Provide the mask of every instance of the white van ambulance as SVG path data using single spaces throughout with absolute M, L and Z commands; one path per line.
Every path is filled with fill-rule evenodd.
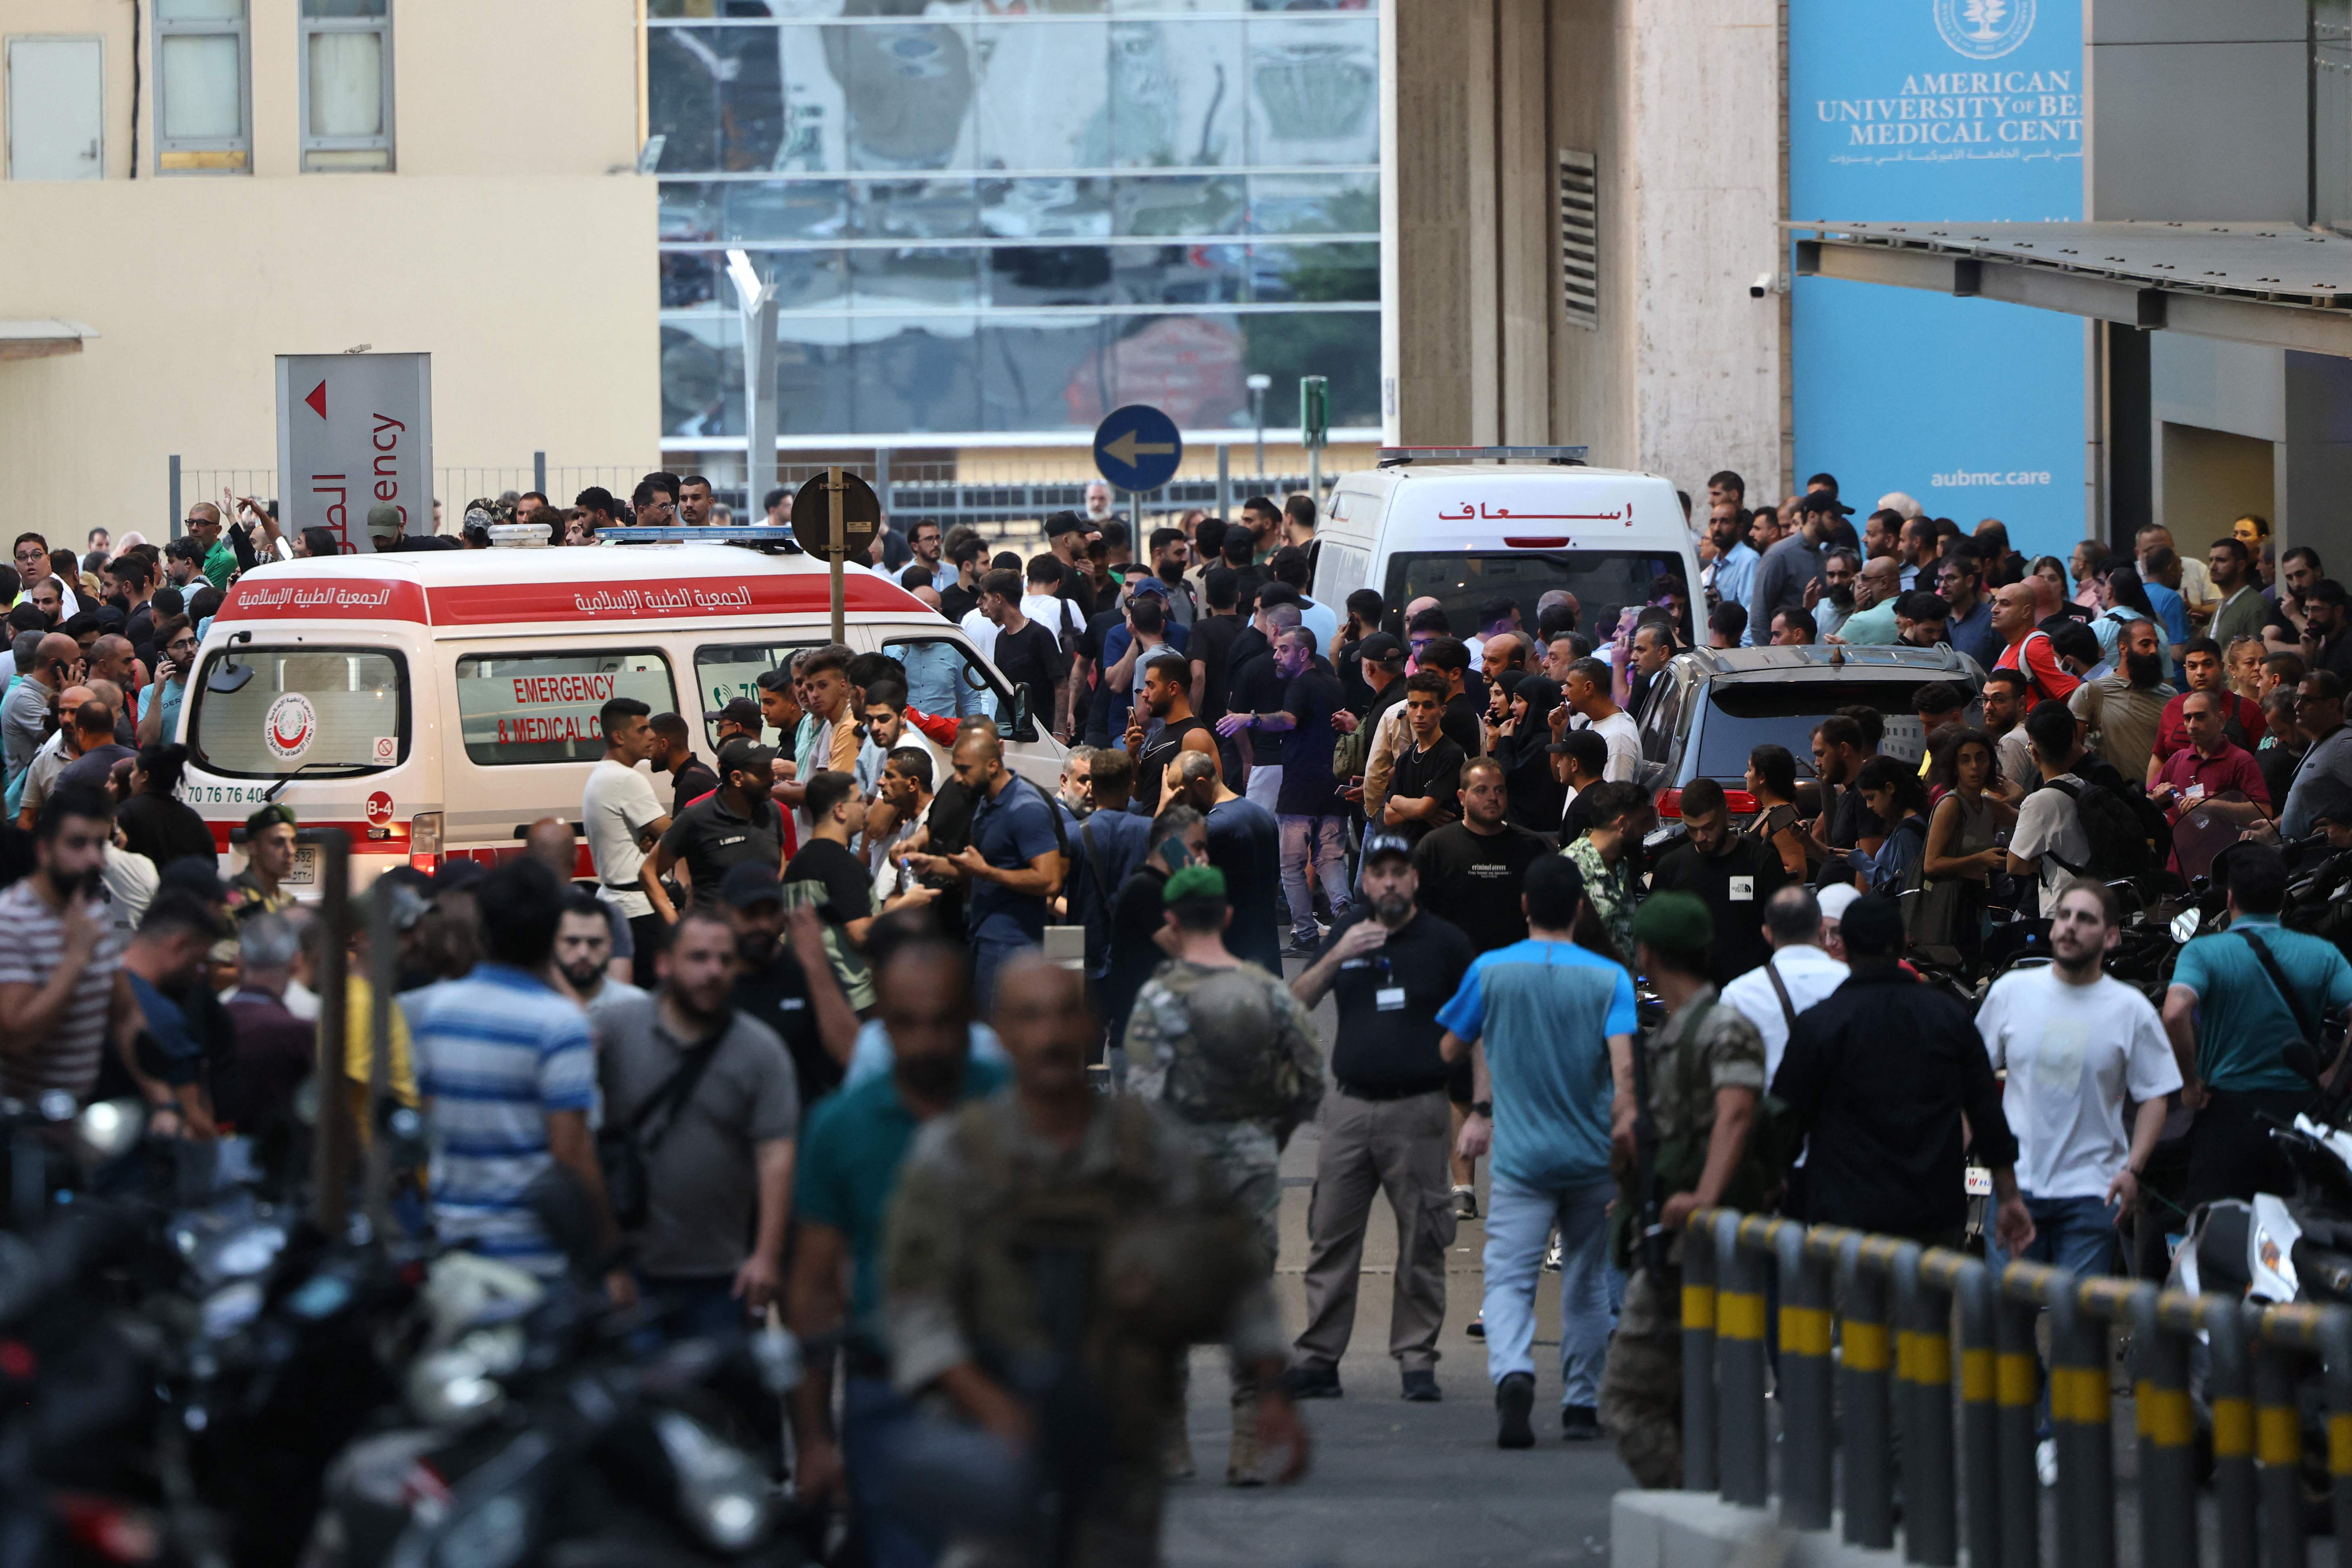
M 1388 630 L 1404 636 L 1404 607 L 1415 598 L 1434 597 L 1457 635 L 1469 637 L 1482 626 L 1481 606 L 1498 598 L 1515 601 L 1527 631 L 1534 633 L 1540 596 L 1554 588 L 1570 591 L 1580 604 L 1579 630 L 1604 637 L 1621 611 L 1656 603 L 1660 580 L 1678 577 L 1686 595 L 1696 596 L 1699 565 L 1675 489 L 1658 475 L 1582 467 L 1582 447 L 1496 447 L 1488 448 L 1382 448 L 1378 468 L 1340 477 L 1318 527 L 1313 598 L 1340 616 L 1349 593 L 1369 587 L 1382 595 Z M 1684 637 L 1697 640 L 1686 616 Z
M 719 710 L 801 647 L 830 642 L 829 570 L 822 560 L 716 543 L 367 554 L 262 565 L 234 583 L 205 637 L 182 712 L 180 739 L 190 748 L 183 796 L 211 826 L 227 873 L 244 863 L 231 837 L 264 801 L 283 800 L 305 826 L 341 826 L 352 837 L 354 887 L 404 861 L 429 871 L 449 857 L 491 861 L 520 852 L 518 827 L 549 816 L 577 823 L 586 778 L 604 751 L 597 713 L 606 700 L 626 696 L 687 717 L 707 763 Z M 908 663 L 917 707 L 954 702 L 961 714 L 1012 715 L 1016 694 L 958 628 L 887 578 L 854 565 L 845 573 L 848 647 L 883 651 Z M 1065 750 L 1047 735 L 1007 744 L 1007 763 L 1050 792 L 1058 780 Z M 317 887 L 316 851 L 302 847 L 291 878 L 298 890 Z M 580 874 L 592 876 L 583 842 Z

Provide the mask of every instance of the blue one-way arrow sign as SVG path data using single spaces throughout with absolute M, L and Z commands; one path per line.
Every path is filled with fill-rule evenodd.
M 1176 471 L 1181 458 L 1181 437 L 1174 423 L 1160 410 L 1147 405 L 1129 405 L 1115 410 L 1098 425 L 1092 442 L 1098 472 L 1116 488 L 1131 492 L 1156 490 L 1167 483 Z

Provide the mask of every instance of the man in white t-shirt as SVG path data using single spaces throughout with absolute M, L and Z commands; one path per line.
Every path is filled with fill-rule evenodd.
M 2033 1239 L 2019 1257 L 2093 1279 L 2111 1273 L 2117 1226 L 2135 1211 L 2143 1173 L 2163 1131 L 2168 1096 L 2183 1086 L 2160 1016 L 2141 991 L 2103 973 L 2103 960 L 2119 935 L 2119 910 L 2113 891 L 2096 881 L 2074 879 L 2063 886 L 2051 904 L 2053 964 L 2012 971 L 1994 983 L 1976 1019 L 1994 1069 L 2007 1069 L 2002 1110 L 2019 1147 L 2015 1178 L 2033 1223 Z M 2045 1487 L 2055 1481 L 2055 1450 L 2045 1405 L 2036 1458 Z M 2127 1137 L 2124 1115 L 2126 1104 L 2136 1106 Z
M 1639 729 L 1633 719 L 1611 697 L 1612 676 L 1608 666 L 1596 658 L 1585 658 L 1570 664 L 1564 684 L 1562 711 L 1575 715 L 1573 720 L 1562 722 L 1562 731 L 1571 722 L 1575 728 L 1591 728 L 1606 742 L 1609 755 L 1604 775 L 1609 782 L 1633 782 L 1641 755 Z
M 2028 794 L 2021 805 L 2005 867 L 2014 876 L 2039 876 L 2040 909 L 2045 913 L 2054 908 L 2059 894 L 2085 867 L 2092 850 L 2072 793 L 2083 789 L 2084 782 L 2071 771 L 2080 755 L 2075 718 L 2063 702 L 2039 703 L 2023 722 L 2042 785 Z
M 650 756 L 654 742 L 648 704 L 634 699 L 615 697 L 602 706 L 600 721 L 607 752 L 593 770 L 583 790 L 583 822 L 602 898 L 627 917 L 634 945 L 633 977 L 642 986 L 654 983 L 654 958 L 676 913 L 646 856 L 671 821 L 656 795 L 649 775 L 637 766 Z
M 2088 1277 L 2108 1272 L 2116 1226 L 2135 1207 L 2138 1182 L 2164 1126 L 2168 1097 L 2183 1083 L 2159 1015 L 2140 990 L 2103 973 L 2103 960 L 2119 935 L 2119 915 L 2113 891 L 2095 881 L 2076 879 L 2060 890 L 2052 915 L 2053 964 L 2012 971 L 1994 983 L 1977 1021 L 1994 1068 L 2007 1069 L 2003 1112 L 2021 1145 L 2016 1174 L 2036 1228 L 2025 1257 Z M 2137 1107 L 2127 1135 L 2123 1116 L 2126 1103 Z
M 1722 988 L 1721 1000 L 1756 1026 L 1765 1043 L 1767 1083 L 1778 1071 L 1794 1018 L 1836 989 L 1849 976 L 1849 966 L 1823 951 L 1822 908 L 1811 889 L 1794 885 L 1775 892 L 1766 905 L 1764 926 L 1773 952 L 1768 962 L 1730 981 Z

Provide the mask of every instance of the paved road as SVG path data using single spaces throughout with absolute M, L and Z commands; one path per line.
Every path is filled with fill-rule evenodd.
M 1174 1489 L 1166 1541 L 1171 1568 L 1249 1563 L 1268 1568 L 1411 1568 L 1599 1563 L 1607 1560 L 1609 1498 L 1630 1479 L 1605 1443 L 1565 1444 L 1558 1436 L 1557 1275 L 1544 1275 L 1538 1332 L 1538 1447 L 1508 1454 L 1494 1447 L 1495 1416 L 1482 1345 L 1463 1331 L 1477 1310 L 1483 1229 L 1475 1221 L 1462 1225 L 1449 1267 L 1448 1310 L 1438 1376 L 1445 1399 L 1436 1405 L 1402 1403 L 1395 1364 L 1386 1352 L 1394 1227 L 1384 1200 L 1374 1199 L 1355 1334 L 1340 1372 L 1346 1396 L 1302 1406 L 1317 1444 L 1313 1473 L 1296 1488 L 1232 1489 L 1222 1484 L 1230 1423 L 1222 1353 L 1199 1351 L 1193 1364 L 1190 1428 L 1201 1478 Z M 1304 1322 L 1302 1279 L 1307 1206 L 1320 1139 L 1312 1125 L 1295 1137 L 1283 1160 L 1285 1186 L 1276 1294 L 1292 1331 Z M 1327 1042 L 1334 1021 L 1328 1003 L 1316 1016 Z

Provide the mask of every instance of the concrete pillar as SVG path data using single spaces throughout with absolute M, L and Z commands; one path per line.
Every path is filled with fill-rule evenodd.
M 1550 133 L 1546 74 L 1549 9 L 1545 0 L 1496 0 L 1496 242 L 1499 254 L 1499 433 L 1510 444 L 1545 444 L 1576 439 L 1554 430 L 1550 396 L 1551 345 L 1559 277 L 1556 144 Z

